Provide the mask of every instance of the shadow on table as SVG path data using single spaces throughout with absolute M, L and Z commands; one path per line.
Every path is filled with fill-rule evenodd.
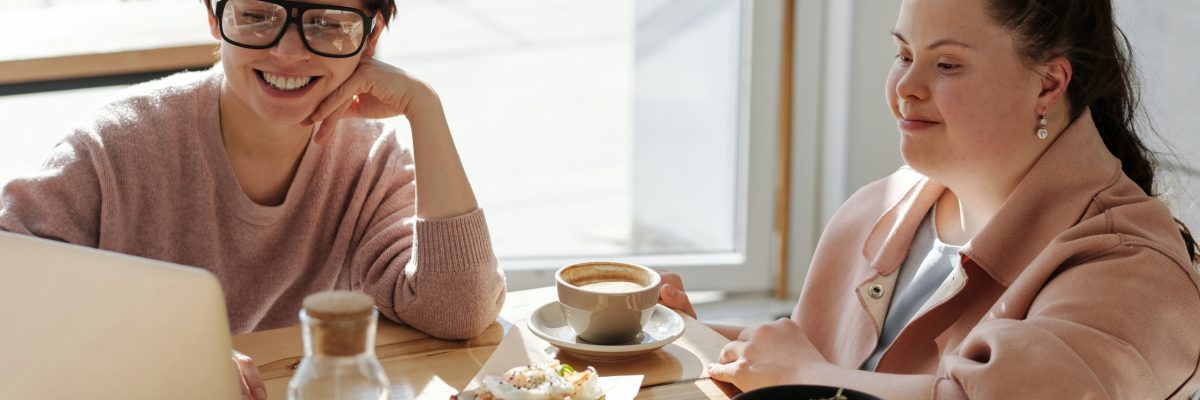
M 548 346 L 543 350 L 562 362 L 575 366 L 593 366 L 601 376 L 643 375 L 642 387 L 693 379 L 702 376 L 704 370 L 704 366 L 701 360 L 689 351 L 675 344 L 672 344 L 630 360 L 611 362 L 591 361 L 578 358 L 553 346 Z
M 638 399 L 673 399 L 686 400 L 699 399 L 729 399 L 741 393 L 734 385 L 728 383 L 715 381 L 707 379 L 701 379 L 684 384 L 660 385 L 643 389 L 639 394 Z
M 458 393 L 458 389 L 465 386 L 489 357 L 504 336 L 504 328 L 499 324 L 492 324 L 480 335 L 471 339 L 459 341 L 450 341 L 427 338 L 379 347 L 375 349 L 390 380 L 392 393 L 390 399 L 410 399 L 419 397 L 445 398 Z

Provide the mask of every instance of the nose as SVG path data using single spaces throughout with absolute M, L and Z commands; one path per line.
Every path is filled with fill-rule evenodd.
M 927 76 L 927 71 L 913 63 L 900 71 L 895 89 L 899 99 L 907 101 L 920 100 L 927 100 L 930 94 L 929 84 Z
M 303 60 L 312 56 L 305 46 L 300 35 L 302 34 L 300 28 L 294 24 L 289 24 L 286 28 L 286 30 L 277 45 L 269 49 L 271 55 L 279 59 L 291 61 Z

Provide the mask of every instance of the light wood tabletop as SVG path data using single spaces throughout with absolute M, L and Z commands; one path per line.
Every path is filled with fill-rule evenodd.
M 686 326 L 684 335 L 670 345 L 628 361 L 605 363 L 578 360 L 567 354 L 559 353 L 548 343 L 527 332 L 526 323 L 532 312 L 540 306 L 556 300 L 556 290 L 552 287 L 508 293 L 499 321 L 487 328 L 483 334 L 468 340 L 444 340 L 433 338 L 412 328 L 380 318 L 376 336 L 375 351 L 391 382 L 391 399 L 448 399 L 467 385 L 487 360 L 510 329 L 521 329 L 526 348 L 553 354 L 561 361 L 573 365 L 590 365 L 595 367 L 601 376 L 644 375 L 638 399 L 728 399 L 739 392 L 731 385 L 710 380 L 704 372 L 705 365 L 714 362 L 728 340 L 703 324 L 685 315 Z M 286 386 L 303 355 L 301 328 L 297 326 L 240 335 L 233 337 L 234 348 L 253 358 L 261 373 L 271 399 L 286 399 Z

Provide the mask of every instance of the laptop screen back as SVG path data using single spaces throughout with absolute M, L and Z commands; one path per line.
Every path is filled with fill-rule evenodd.
M 216 279 L 208 271 L 29 237 L 0 231 L 0 358 L 0 398 L 240 399 L 237 371 L 231 359 L 231 342 L 222 292 Z

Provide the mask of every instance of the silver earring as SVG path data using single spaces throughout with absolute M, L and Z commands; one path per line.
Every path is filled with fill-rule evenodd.
M 1050 135 L 1047 129 L 1048 121 L 1045 116 L 1045 112 L 1043 111 L 1041 118 L 1039 122 L 1040 127 L 1037 132 L 1037 137 L 1044 140 Z

